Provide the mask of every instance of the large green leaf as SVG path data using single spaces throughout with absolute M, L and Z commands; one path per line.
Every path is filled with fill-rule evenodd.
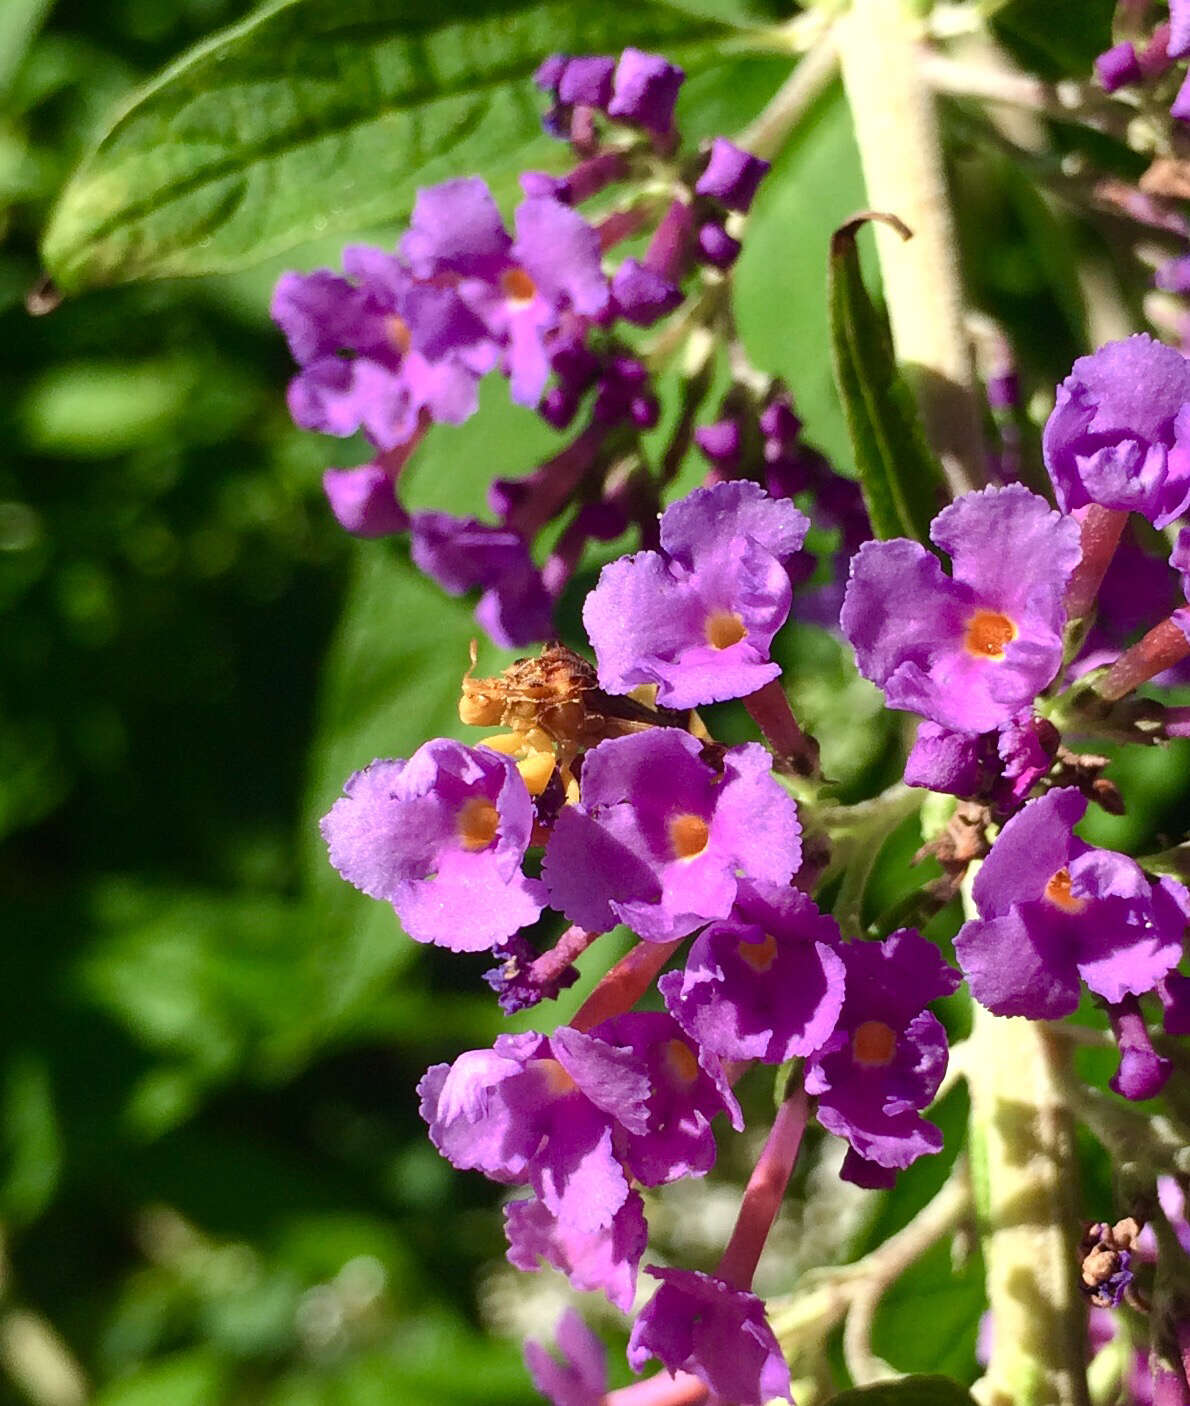
M 45 270 L 63 292 L 147 277 L 205 273 L 236 268 L 332 230 L 357 230 L 406 215 L 418 186 L 479 170 L 499 187 L 528 165 L 562 158 L 541 136 L 541 98 L 528 80 L 547 51 L 612 52 L 628 44 L 663 51 L 689 68 L 709 62 L 729 25 L 648 0 L 584 6 L 553 0 L 277 0 L 193 50 L 128 102 L 63 191 L 43 241 Z
M 870 216 L 857 216 L 840 227 L 832 236 L 829 265 L 829 299 L 833 366 L 848 425 L 851 443 L 874 534 L 879 538 L 906 536 L 926 542 L 930 521 L 939 506 L 942 471 L 928 446 L 913 397 L 897 366 L 887 320 L 874 304 L 864 284 L 856 240 L 859 231 Z
M 913 1376 L 845 1392 L 831 1399 L 829 1406 L 974 1406 L 974 1400 L 966 1388 L 944 1377 L 932 1376 Z

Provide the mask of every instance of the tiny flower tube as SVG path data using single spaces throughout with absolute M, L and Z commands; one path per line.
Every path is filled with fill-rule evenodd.
M 525 877 L 520 867 L 532 833 L 533 808 L 525 783 L 509 757 L 442 738 L 424 744 L 409 760 L 379 760 L 348 778 L 343 794 L 320 823 L 335 869 L 368 896 L 390 902 L 411 938 L 459 952 L 488 949 L 537 919 L 546 898 L 540 882 Z
M 1101 696 L 1111 701 L 1117 700 L 1141 685 L 1190 656 L 1190 607 L 1184 606 L 1174 611 L 1171 616 L 1154 627 L 1136 644 L 1123 653 L 1096 687 Z
M 1156 1096 L 1167 1081 L 1172 1071 L 1172 1062 L 1160 1056 L 1154 1050 L 1139 1002 L 1135 996 L 1126 996 L 1123 1000 L 1108 1007 L 1108 1014 L 1120 1054 L 1120 1065 L 1110 1081 L 1110 1088 L 1132 1101 L 1142 1101 Z

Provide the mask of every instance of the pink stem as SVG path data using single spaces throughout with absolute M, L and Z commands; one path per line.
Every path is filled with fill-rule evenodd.
M 600 221 L 596 227 L 601 251 L 605 252 L 624 240 L 633 236 L 644 226 L 649 217 L 648 212 L 640 206 L 621 211 L 614 211 Z
M 1105 699 L 1115 701 L 1150 679 L 1190 655 L 1190 641 L 1186 632 L 1190 625 L 1190 609 L 1181 608 L 1152 629 L 1139 641 L 1121 655 L 1111 667 L 1107 675 L 1097 686 L 1097 692 Z
M 692 1374 L 680 1372 L 672 1377 L 665 1371 L 648 1379 L 611 1392 L 604 1398 L 605 1406 L 699 1406 L 708 1400 L 710 1393 L 705 1383 Z
M 745 1190 L 734 1230 L 716 1271 L 716 1276 L 738 1289 L 749 1290 L 760 1256 L 777 1215 L 798 1155 L 807 1120 L 808 1100 L 800 1080 L 796 1090 L 788 1096 L 778 1111 L 765 1145 Z
M 603 934 L 585 930 L 573 924 L 560 937 L 554 947 L 538 956 L 530 966 L 530 981 L 535 987 L 548 990 L 561 976 L 564 971 Z
M 685 939 L 678 939 L 665 943 L 640 941 L 602 978 L 570 1023 L 572 1028 L 586 1032 L 603 1021 L 629 1010 L 650 986 L 668 959 Z
M 802 731 L 795 718 L 788 700 L 778 680 L 774 678 L 743 700 L 748 712 L 780 761 L 784 761 L 795 774 L 805 776 L 820 776 L 818 743 L 812 737 Z
M 1089 613 L 1117 547 L 1127 519 L 1127 512 L 1091 504 L 1080 519 L 1082 559 L 1073 572 L 1066 591 L 1066 607 L 1069 620 L 1081 619 Z

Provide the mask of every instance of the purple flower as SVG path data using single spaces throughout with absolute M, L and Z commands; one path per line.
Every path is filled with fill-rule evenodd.
M 657 683 L 659 704 L 680 708 L 747 695 L 778 676 L 780 669 L 768 656 L 772 639 L 788 615 L 792 592 L 783 561 L 800 547 L 809 522 L 790 502 L 769 499 L 756 484 L 740 481 L 699 489 L 668 508 L 660 520 L 661 552 L 643 551 L 606 565 L 584 606 L 583 621 L 597 657 L 601 687 L 622 694 L 643 683 Z
M 771 776 L 771 754 L 754 743 L 728 749 L 717 766 L 704 761 L 701 745 L 687 733 L 673 728 L 659 728 L 602 742 L 584 755 L 579 805 L 564 808 L 550 836 L 543 863 L 543 876 L 554 906 L 587 931 L 604 931 L 623 921 L 649 941 L 669 941 L 730 912 L 743 876 L 779 884 L 787 883 L 801 861 L 800 829 L 795 804 Z
M 833 919 L 822 914 L 808 897 L 793 888 L 761 884 L 740 886 L 731 917 L 708 926 L 692 945 L 684 973 L 670 972 L 658 984 L 673 1017 L 703 1048 L 728 1059 L 757 1059 L 776 1064 L 822 1047 L 835 1028 L 843 1002 L 844 966 L 836 948 L 842 938 Z
M 591 1034 L 622 1049 L 630 1050 L 647 1071 L 650 1089 L 647 1105 L 647 1126 L 644 1131 L 625 1127 L 617 1133 L 616 1145 L 628 1170 L 644 1186 L 655 1186 L 689 1176 L 700 1176 L 709 1171 L 715 1161 L 715 1144 L 710 1125 L 714 1116 L 725 1111 L 737 1131 L 743 1127 L 742 1114 L 717 1056 L 693 1047 L 673 1018 L 664 1012 L 631 1012 L 601 1023 Z
M 634 1300 L 639 1262 L 647 1244 L 647 1229 L 640 1195 L 633 1190 L 615 1213 L 609 1225 L 593 1230 L 577 1230 L 560 1223 L 541 1201 L 534 1199 L 512 1201 L 504 1207 L 509 1262 L 527 1272 L 536 1272 L 542 1259 L 565 1275 L 573 1287 L 582 1292 L 601 1292 L 625 1313 L 629 1312 Z
M 711 1275 L 680 1269 L 650 1267 L 647 1272 L 662 1281 L 655 1295 L 636 1320 L 628 1344 L 628 1362 L 638 1374 L 650 1358 L 656 1358 L 673 1374 L 683 1370 L 700 1378 L 717 1397 L 740 1406 L 763 1406 L 774 1398 L 790 1399 L 790 1371 L 765 1315 L 763 1302 L 753 1293 L 736 1289 Z
M 525 877 L 520 868 L 532 831 L 533 806 L 524 782 L 511 759 L 484 748 L 472 748 L 448 739 L 426 742 L 409 760 L 379 760 L 348 778 L 342 796 L 320 823 L 333 865 L 346 880 L 371 897 L 391 902 L 410 938 L 460 951 L 488 949 L 537 918 L 545 902 L 540 882 Z
M 558 101 L 568 105 L 580 104 L 605 110 L 611 99 L 613 75 L 616 67 L 615 57 L 593 56 L 581 56 L 569 59 L 558 78 L 556 89 Z
M 418 278 L 455 280 L 458 295 L 502 348 L 514 401 L 536 406 L 550 373 L 550 339 L 560 333 L 567 315 L 601 318 L 610 306 L 610 291 L 602 268 L 599 235 L 578 213 L 554 198 L 530 197 L 516 211 L 516 240 L 509 236 L 486 184 L 477 178 L 454 180 L 418 194 L 409 231 L 400 246 Z
M 629 47 L 622 52 L 615 71 L 613 95 L 607 107 L 608 116 L 637 125 L 659 137 L 667 136 L 672 131 L 674 110 L 678 94 L 685 77 L 683 70 L 660 57 Z
M 393 478 L 377 464 L 368 464 L 354 469 L 327 469 L 323 476 L 323 488 L 335 518 L 346 531 L 364 538 L 375 538 L 402 532 L 408 528 L 410 519 L 396 498 Z
M 676 284 L 655 270 L 630 257 L 620 265 L 612 279 L 611 290 L 618 315 L 635 325 L 648 327 L 671 312 L 683 301 L 683 294 Z
M 1180 352 L 1139 333 L 1124 340 L 1107 343 L 1091 355 L 1077 359 L 1070 375 L 1058 388 L 1056 405 L 1046 425 L 1043 440 L 1045 459 L 1061 507 L 1065 512 L 1094 503 L 1113 509 L 1139 512 L 1160 528 L 1177 519 L 1190 503 L 1190 410 L 1183 411 L 1190 399 L 1190 363 Z
M 697 244 L 703 262 L 714 268 L 722 270 L 730 267 L 738 257 L 742 248 L 741 242 L 728 234 L 723 225 L 717 221 L 711 220 L 703 223 L 699 228 L 697 234 Z
M 451 288 L 421 285 L 398 259 L 375 248 L 356 246 L 344 250 L 344 270 L 354 283 L 323 269 L 308 275 L 287 273 L 279 280 L 273 298 L 271 314 L 284 331 L 301 370 L 290 384 L 288 399 L 293 419 L 302 427 L 343 437 L 362 429 L 381 450 L 389 451 L 411 440 L 423 414 L 436 421 L 461 423 L 477 409 L 477 378 L 494 364 L 496 351 L 484 325 Z
M 945 576 L 936 557 L 919 544 L 905 539 L 864 543 L 854 558 L 840 619 L 841 628 L 855 649 L 860 672 L 882 688 L 890 707 L 911 711 L 953 730 L 974 733 L 991 731 L 1026 706 L 1050 683 L 1061 664 L 1065 585 L 1080 556 L 1078 524 L 1052 511 L 1043 499 L 1017 484 L 965 494 L 935 517 L 930 536 L 952 559 L 952 576 Z
M 1062 788 L 1031 802 L 1005 825 L 975 881 L 973 893 L 980 917 L 966 922 L 955 940 L 956 954 L 975 998 L 996 1014 L 1059 1019 L 1078 1005 L 1080 980 L 1112 1005 L 1152 989 L 1179 961 L 1190 902 L 1190 895 L 1178 882 L 1165 877 L 1151 883 L 1133 860 L 1116 852 L 1094 848 L 1073 835 L 1073 826 L 1085 813 L 1087 800 L 1074 788 Z
M 415 566 L 453 596 L 478 588 L 483 592 L 476 610 L 476 618 L 495 643 L 506 648 L 547 640 L 553 635 L 552 603 L 523 538 L 515 531 L 437 512 L 414 513 L 411 523 L 411 555 Z
M 1107 93 L 1113 93 L 1122 87 L 1142 82 L 1143 75 L 1133 43 L 1125 41 L 1114 46 L 1097 57 L 1095 61 L 1095 69 L 1101 85 Z
M 435 1147 L 457 1168 L 478 1170 L 496 1181 L 528 1184 L 562 1228 L 585 1235 L 610 1227 L 631 1191 L 613 1141 L 617 1129 L 647 1132 L 650 1083 L 641 1062 L 632 1052 L 564 1026 L 548 1038 L 534 1033 L 498 1036 L 493 1049 L 467 1052 L 451 1065 L 434 1065 L 420 1081 L 421 1109 Z
M 1178 59 L 1190 56 L 1190 0 L 1170 0 L 1169 10 L 1170 14 L 1170 29 L 1166 47 L 1169 58 Z
M 607 1375 L 604 1349 L 598 1338 L 587 1327 L 575 1309 L 567 1309 L 560 1318 L 556 1331 L 556 1341 L 563 1358 L 559 1362 L 537 1342 L 528 1339 L 524 1345 L 525 1363 L 536 1388 L 556 1406 L 602 1406 L 607 1390 Z
M 932 1101 L 946 1068 L 948 1049 L 944 1027 L 924 1008 L 931 1001 L 953 991 L 961 979 L 932 944 L 911 929 L 902 929 L 881 942 L 852 942 L 838 949 L 845 965 L 844 999 L 837 1032 L 807 1061 L 805 1082 L 807 1092 L 818 1096 L 817 1119 L 824 1127 L 849 1141 L 850 1149 L 841 1172 L 842 1177 L 865 1187 L 891 1186 L 897 1169 L 903 1169 L 924 1154 L 941 1150 L 941 1132 L 918 1113 Z
M 929 721 L 922 722 L 906 763 L 904 777 L 905 783 L 964 798 L 986 801 L 1002 812 L 1015 811 L 1050 768 L 1061 738 L 1053 724 L 1026 709 L 993 732 L 974 734 L 958 732 Z
M 749 209 L 761 181 L 770 168 L 770 163 L 743 150 L 723 137 L 715 137 L 712 143 L 707 163 L 695 186 L 696 194 L 713 197 L 729 210 L 745 212 Z

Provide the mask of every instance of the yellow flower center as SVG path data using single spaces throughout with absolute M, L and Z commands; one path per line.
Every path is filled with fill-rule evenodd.
M 759 941 L 741 940 L 737 949 L 740 957 L 758 973 L 768 972 L 774 961 L 777 953 L 777 941 L 772 935 L 766 935 Z
M 683 813 L 670 818 L 667 829 L 671 848 L 676 859 L 691 859 L 702 853 L 708 843 L 709 835 L 709 826 L 703 818 L 691 813 Z
M 859 1025 L 852 1036 L 852 1051 L 855 1062 L 866 1067 L 876 1067 L 889 1065 L 895 1053 L 897 1038 L 893 1029 L 882 1021 L 868 1020 Z
M 532 1068 L 543 1080 L 549 1093 L 556 1096 L 562 1096 L 572 1091 L 576 1086 L 574 1079 L 556 1059 L 550 1058 L 529 1061 L 528 1068 Z
M 667 1042 L 664 1051 L 664 1059 L 668 1070 L 676 1081 L 689 1086 L 697 1077 L 699 1070 L 697 1058 L 691 1048 L 685 1041 L 675 1038 Z
M 1046 885 L 1043 895 L 1047 900 L 1066 913 L 1077 914 L 1085 908 L 1087 900 L 1074 895 L 1072 891 L 1072 879 L 1068 869 L 1062 868 L 1055 872 Z
M 395 313 L 386 318 L 385 323 L 386 331 L 390 341 L 396 350 L 403 356 L 410 350 L 412 343 L 411 331 L 406 321 Z
M 723 610 L 718 610 L 711 613 L 705 621 L 704 630 L 707 642 L 716 650 L 726 649 L 744 639 L 748 633 L 739 613 Z
M 500 277 L 501 288 L 507 298 L 515 302 L 527 303 L 536 295 L 537 289 L 534 280 L 524 269 L 517 267 L 504 271 Z
M 496 806 L 485 797 L 474 796 L 467 799 L 460 810 L 456 820 L 456 831 L 465 849 L 472 852 L 483 850 L 493 841 L 499 828 L 500 816 Z
M 964 643 L 966 650 L 972 655 L 994 659 L 1003 659 L 1005 646 L 1017 636 L 1018 630 L 1013 621 L 1001 613 L 980 610 L 968 621 Z

